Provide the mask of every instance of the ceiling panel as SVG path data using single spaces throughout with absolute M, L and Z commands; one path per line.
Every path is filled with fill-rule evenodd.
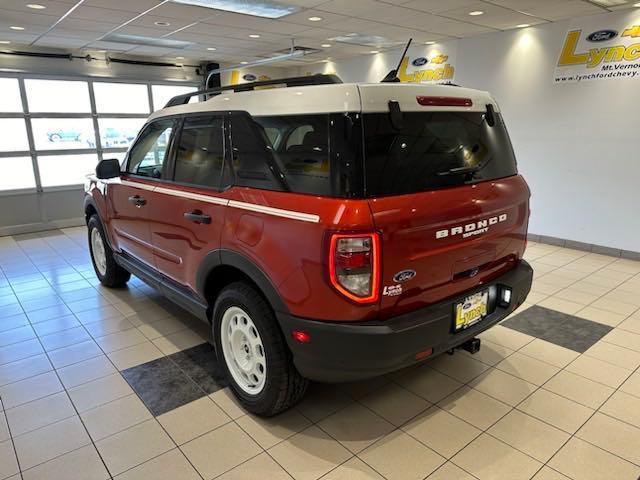
M 164 57 L 184 56 L 190 59 L 235 62 L 267 57 L 290 46 L 293 38 L 298 45 L 321 49 L 318 53 L 290 61 L 301 65 L 320 61 L 329 57 L 336 59 L 368 54 L 372 47 L 343 44 L 328 39 L 351 33 L 382 36 L 396 42 L 403 42 L 410 38 L 417 44 L 454 38 L 462 38 L 489 32 L 512 29 L 521 24 L 536 24 L 610 11 L 585 0 L 279 0 L 300 7 L 301 11 L 279 19 L 268 19 L 159 0 L 86 0 L 54 28 L 47 32 L 79 0 L 34 0 L 48 8 L 39 12 L 26 8 L 27 0 L 0 0 L 0 40 L 11 40 L 11 48 L 30 43 L 39 35 L 38 46 L 53 47 L 66 51 L 87 47 L 112 51 L 128 51 L 143 56 Z M 183 49 L 106 42 L 99 39 L 110 31 L 148 37 L 187 41 L 194 43 Z M 26 31 L 19 32 L 8 29 L 11 25 L 24 26 Z M 484 15 L 469 16 L 471 10 L 482 10 Z M 313 16 L 322 17 L 321 21 L 313 22 L 308 19 Z M 169 22 L 169 26 L 158 26 L 155 22 Z M 261 34 L 259 39 L 249 38 L 250 34 Z M 322 43 L 332 43 L 330 48 L 321 48 Z M 627 9 L 638 0 L 629 0 Z M 216 47 L 217 51 L 209 51 L 206 47 Z

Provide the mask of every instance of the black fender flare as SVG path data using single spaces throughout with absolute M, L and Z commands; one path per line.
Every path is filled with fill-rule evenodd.
M 226 249 L 217 249 L 208 253 L 203 259 L 196 274 L 196 289 L 201 298 L 205 298 L 205 289 L 208 276 L 215 268 L 222 266 L 230 266 L 237 269 L 249 277 L 258 287 L 269 301 L 275 312 L 285 313 L 289 313 L 289 310 L 277 291 L 273 283 L 267 275 L 251 260 L 245 256 L 237 252 Z

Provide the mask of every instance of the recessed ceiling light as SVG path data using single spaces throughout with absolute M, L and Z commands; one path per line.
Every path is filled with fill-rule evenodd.
M 434 41 L 428 41 L 424 43 L 427 45 L 433 45 L 437 43 Z
M 322 44 L 321 47 L 324 48 L 329 48 L 333 45 L 326 43 L 328 44 Z
M 640 9 L 640 2 L 636 3 L 632 6 L 636 7 L 639 7 Z
M 27 4 L 26 6 L 31 9 L 40 10 L 46 9 L 47 7 L 43 5 L 37 4 Z
M 245 65 L 249 63 L 246 61 L 241 61 L 240 64 Z
M 379 53 L 379 50 L 372 50 L 368 53 L 375 54 Z
M 474 16 L 484 15 L 483 14 L 485 13 L 482 11 L 473 11 L 469 12 L 469 15 Z
M 175 56 L 176 60 L 182 60 L 186 57 L 180 56 L 176 57 Z
M 153 23 L 156 24 L 154 25 L 163 27 L 170 26 L 170 23 L 168 22 L 162 21 L 158 21 Z
M 316 16 L 311 16 L 313 17 L 309 17 L 308 20 L 314 22 L 322 21 L 323 19 L 322 17 Z
M 218 49 L 215 47 L 208 47 L 207 50 L 210 51 L 215 51 Z
M 18 31 L 22 31 L 26 29 L 25 28 L 20 26 L 10 26 L 10 29 Z
M 11 42 L 7 40 L 0 40 L 0 44 L 10 44 Z
M 249 37 L 252 38 L 256 39 L 261 37 L 261 35 L 257 34 L 250 34 Z
M 193 5 L 218 10 L 272 19 L 279 18 L 300 11 L 302 7 L 289 5 L 271 0 L 173 0 L 173 2 L 182 4 Z
M 515 27 L 519 28 L 525 28 L 530 27 L 530 24 L 520 24 Z

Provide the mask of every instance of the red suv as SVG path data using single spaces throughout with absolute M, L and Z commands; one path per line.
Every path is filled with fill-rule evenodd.
M 480 345 L 474 336 L 502 320 L 524 301 L 531 287 L 532 269 L 523 259 L 529 214 L 529 189 L 517 169 L 512 147 L 496 102 L 487 93 L 458 87 L 399 84 L 343 84 L 334 76 L 317 76 L 233 86 L 205 92 L 211 99 L 188 104 L 191 94 L 175 97 L 164 109 L 152 115 L 129 150 L 122 166 L 115 160 L 102 160 L 86 186 L 85 208 L 91 254 L 97 276 L 106 287 L 121 287 L 133 273 L 212 326 L 212 340 L 233 392 L 250 412 L 270 416 L 293 405 L 303 396 L 308 380 L 335 382 L 369 378 L 399 369 L 461 346 L 475 352 Z

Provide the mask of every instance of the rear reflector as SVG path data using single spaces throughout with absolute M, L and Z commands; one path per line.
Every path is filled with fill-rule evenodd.
M 310 343 L 311 341 L 311 336 L 306 332 L 298 330 L 292 330 L 291 333 L 292 338 L 299 343 Z
M 418 361 L 422 360 L 430 356 L 433 352 L 433 348 L 429 348 L 429 349 L 417 353 L 414 358 Z
M 438 96 L 417 96 L 416 98 L 418 103 L 423 106 L 444 106 L 467 107 L 472 107 L 473 103 L 471 99 L 467 98 L 452 97 Z
M 372 303 L 378 301 L 379 289 L 379 239 L 376 233 L 369 234 L 333 234 L 330 241 L 329 264 L 329 270 L 331 283 L 341 294 L 358 303 Z

